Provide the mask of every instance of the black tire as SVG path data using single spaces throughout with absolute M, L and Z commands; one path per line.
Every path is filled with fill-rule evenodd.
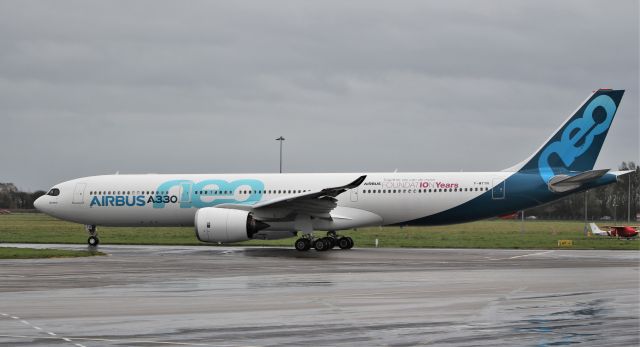
M 327 244 L 323 238 L 321 238 L 314 241 L 314 248 L 318 251 L 325 251 L 327 250 L 329 245 Z
M 349 237 L 345 237 L 349 243 L 348 247 L 345 249 L 349 249 L 353 248 L 354 244 L 354 243 L 353 239 Z
M 97 247 L 99 243 L 99 239 L 98 238 L 94 236 L 90 236 L 87 241 L 89 246 L 92 247 Z
M 333 249 L 337 244 L 337 240 L 335 238 L 331 237 L 324 237 L 325 241 L 328 245 L 328 249 Z
M 294 245 L 297 251 L 306 251 L 310 249 L 310 244 L 309 240 L 304 238 L 297 239 Z
M 340 237 L 342 238 L 338 239 L 338 245 L 340 249 L 348 249 L 351 247 L 349 247 L 352 243 L 351 241 L 350 243 L 347 237 Z

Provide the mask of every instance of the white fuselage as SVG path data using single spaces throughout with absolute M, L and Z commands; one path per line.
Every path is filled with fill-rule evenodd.
M 360 173 L 329 173 L 325 174 L 172 174 L 113 175 L 87 177 L 68 181 L 55 186 L 61 191 L 58 196 L 43 196 L 38 202 L 38 209 L 59 218 L 85 224 L 121 226 L 190 226 L 194 224 L 194 215 L 199 208 L 231 203 L 251 205 L 264 201 L 345 184 L 359 177 Z M 502 184 L 502 190 L 496 193 L 496 199 L 504 198 L 504 182 L 513 172 L 453 173 L 370 173 L 361 185 L 337 196 L 337 207 L 331 211 L 332 221 L 321 219 L 312 220 L 314 230 L 335 230 L 365 226 L 397 224 L 435 214 L 462 204 Z M 271 224 L 270 230 L 285 230 L 294 231 L 300 227 L 295 220 L 288 220 L 282 216 Z M 274 216 L 258 216 L 268 218 Z

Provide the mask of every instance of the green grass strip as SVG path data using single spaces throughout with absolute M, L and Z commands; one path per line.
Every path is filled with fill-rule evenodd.
M 82 257 L 100 255 L 104 255 L 104 253 L 96 251 L 81 251 L 69 250 L 47 249 L 19 248 L 11 247 L 0 247 L 0 259 L 22 259 L 45 258 L 77 257 Z
M 640 240 L 636 238 L 631 240 L 592 236 L 588 237 L 584 233 L 584 223 L 577 221 L 526 221 L 522 232 L 520 220 L 487 220 L 477 222 L 445 226 L 423 227 L 377 227 L 343 231 L 338 233 L 353 238 L 357 247 L 374 247 L 376 238 L 380 247 L 447 248 L 559 249 L 558 240 L 572 240 L 573 244 L 568 249 L 640 250 Z M 60 243 L 85 244 L 88 236 L 82 225 L 59 220 L 43 214 L 31 213 L 0 215 L 0 243 Z M 193 227 L 98 227 L 101 244 L 182 245 L 208 245 L 197 241 Z M 267 246 L 281 246 L 292 247 L 295 238 L 271 241 L 255 240 L 239 243 L 234 245 Z

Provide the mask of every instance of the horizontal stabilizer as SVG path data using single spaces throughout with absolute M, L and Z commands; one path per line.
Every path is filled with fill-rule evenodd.
M 564 192 L 578 188 L 584 184 L 588 182 L 594 181 L 600 178 L 606 174 L 610 169 L 602 169 L 600 170 L 595 170 L 585 171 L 572 176 L 566 175 L 556 175 L 550 179 L 548 185 L 550 190 L 556 192 Z

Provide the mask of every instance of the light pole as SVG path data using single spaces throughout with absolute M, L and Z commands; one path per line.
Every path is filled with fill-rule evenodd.
M 282 151 L 283 141 L 286 139 L 282 136 L 281 136 L 275 140 L 280 141 L 280 161 L 279 172 L 282 173 Z
M 588 216 L 587 212 L 588 200 L 588 190 L 585 190 L 584 195 L 584 219 L 585 217 L 584 234 L 587 235 L 588 235 L 589 230 L 588 227 Z
M 627 224 L 630 224 L 631 214 L 631 182 L 632 174 L 631 174 L 629 175 L 628 176 L 628 215 L 628 219 Z

